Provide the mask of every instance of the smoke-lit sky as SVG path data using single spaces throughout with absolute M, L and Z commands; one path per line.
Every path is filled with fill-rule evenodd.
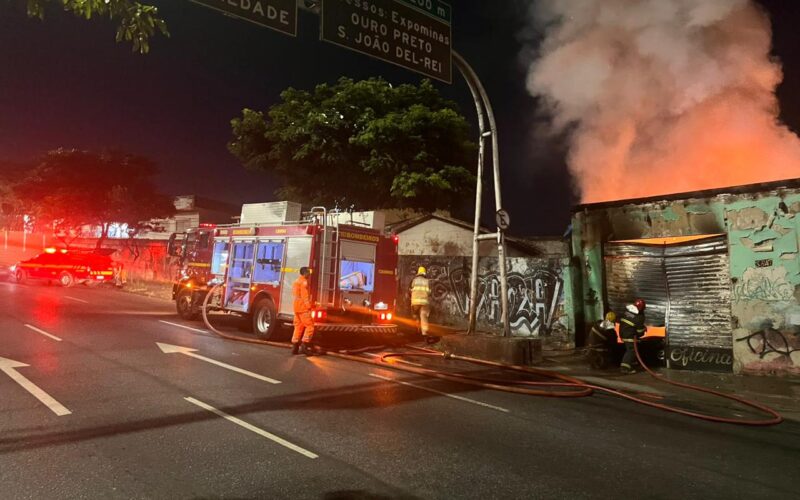
M 173 194 L 195 193 L 236 203 L 271 200 L 274 184 L 261 174 L 247 173 L 225 149 L 230 135 L 229 121 L 244 107 L 264 109 L 277 100 L 279 92 L 287 86 L 307 88 L 345 75 L 356 79 L 380 75 L 393 82 L 417 82 L 418 75 L 318 41 L 318 18 L 301 12 L 300 33 L 296 39 L 229 18 L 185 1 L 151 1 L 160 7 L 172 34 L 170 39 L 156 39 L 149 55 L 132 54 L 128 45 L 113 43 L 114 27 L 105 21 L 84 22 L 53 9 L 45 23 L 25 17 L 22 0 L 0 3 L 0 160 L 26 161 L 52 148 L 69 147 L 93 149 L 114 148 L 148 156 L 160 163 L 162 189 Z M 504 198 L 516 234 L 561 234 L 567 225 L 570 206 L 576 201 L 566 163 L 567 145 L 561 140 L 533 134 L 545 120 L 537 117 L 538 102 L 526 90 L 530 48 L 538 48 L 537 34 L 527 26 L 529 2 L 513 1 L 453 0 L 454 46 L 473 65 L 485 83 L 497 113 L 500 138 Z M 783 64 L 784 79 L 778 90 L 782 120 L 794 130 L 800 132 L 800 2 L 791 0 L 763 0 L 772 22 L 774 51 Z M 458 80 L 452 85 L 439 85 L 443 93 L 459 102 L 465 115 L 474 121 L 468 89 Z

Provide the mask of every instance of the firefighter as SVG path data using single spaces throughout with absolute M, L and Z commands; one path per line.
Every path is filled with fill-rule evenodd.
M 294 330 L 292 338 L 292 354 L 295 355 L 301 353 L 311 356 L 314 352 L 312 343 L 314 332 L 314 323 L 311 313 L 314 305 L 311 300 L 308 278 L 310 271 L 308 267 L 300 267 L 300 275 L 293 285 L 292 291 L 294 300 L 293 304 L 294 316 Z
M 419 266 L 416 277 L 411 281 L 411 302 L 413 313 L 419 317 L 419 327 L 422 335 L 427 337 L 429 325 L 428 320 L 430 312 L 430 290 L 429 281 L 426 276 L 426 271 L 425 267 Z
M 616 314 L 611 310 L 605 315 L 605 319 L 595 322 L 592 326 L 588 343 L 589 347 L 589 360 L 593 368 L 605 368 L 608 364 L 609 357 L 617 343 L 617 335 L 615 329 Z
M 634 348 L 634 342 L 643 336 L 646 332 L 644 311 L 646 307 L 645 301 L 641 298 L 637 298 L 634 303 L 628 305 L 620 320 L 620 336 L 625 345 L 625 350 L 620 367 L 621 373 L 626 374 L 635 373 L 636 356 Z

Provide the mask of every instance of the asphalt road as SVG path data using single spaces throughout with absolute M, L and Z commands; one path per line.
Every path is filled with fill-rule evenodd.
M 477 498 L 797 498 L 799 488 L 800 424 L 790 421 L 772 428 L 744 428 L 695 421 L 602 396 L 563 401 L 487 391 L 330 357 L 291 357 L 286 349 L 224 341 L 202 330 L 201 324 L 177 320 L 171 303 L 105 289 L 69 288 L 0 283 L 0 358 L 0 387 L 0 495 L 4 498 L 310 498 L 322 499 Z

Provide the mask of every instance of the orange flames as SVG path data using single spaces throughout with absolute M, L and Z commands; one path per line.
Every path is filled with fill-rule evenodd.
M 532 94 L 540 96 L 550 116 L 552 133 L 568 133 L 570 144 L 568 161 L 585 203 L 639 197 L 800 177 L 800 139 L 778 120 L 779 107 L 774 92 L 783 77 L 779 64 L 770 58 L 771 34 L 768 16 L 750 0 L 722 0 L 710 3 L 704 0 L 588 0 L 584 2 L 543 1 L 537 4 L 534 18 L 546 23 L 545 38 L 529 74 L 528 85 Z

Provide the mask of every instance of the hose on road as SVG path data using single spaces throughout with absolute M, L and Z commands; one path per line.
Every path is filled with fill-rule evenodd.
M 619 390 L 583 381 L 577 378 L 548 370 L 524 366 L 509 365 L 412 346 L 407 346 L 417 352 L 388 352 L 374 358 L 357 355 L 378 348 L 377 346 L 347 351 L 327 351 L 329 355 L 348 360 L 385 367 L 448 381 L 466 384 L 488 389 L 520 394 L 550 397 L 586 397 L 597 391 L 615 396 L 653 408 L 711 422 L 753 426 L 767 426 L 779 424 L 784 420 L 776 411 L 764 405 L 733 395 L 700 386 L 669 380 L 651 370 L 644 362 L 635 340 L 634 347 L 637 359 L 649 375 L 660 381 L 674 386 L 709 394 L 741 404 L 768 415 L 769 418 L 753 419 L 724 417 L 706 414 L 647 400 Z M 478 365 L 543 378 L 547 380 L 509 380 L 427 368 L 406 362 L 390 362 L 408 357 L 434 358 L 456 360 Z M 218 284 L 210 289 L 204 300 L 201 312 L 206 327 L 218 336 L 229 340 L 285 348 L 290 347 L 287 343 L 248 338 L 224 333 L 215 328 L 208 319 L 209 300 L 222 285 Z

